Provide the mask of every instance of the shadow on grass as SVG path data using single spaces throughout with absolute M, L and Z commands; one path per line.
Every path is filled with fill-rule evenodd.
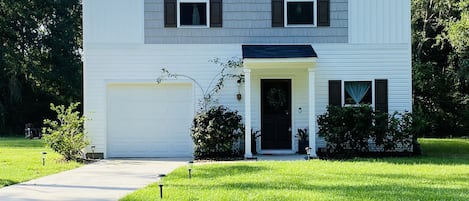
M 280 182 L 272 183 L 253 181 L 248 181 L 244 182 L 239 182 L 217 185 L 210 185 L 205 187 L 199 184 L 199 188 L 210 188 L 211 191 L 230 189 L 247 191 L 245 193 L 255 192 L 260 193 L 261 191 L 274 190 L 278 192 L 285 191 L 303 191 L 314 194 L 316 192 L 323 194 L 329 194 L 332 196 L 336 196 L 345 198 L 348 200 L 425 200 L 429 199 L 436 200 L 469 200 L 469 189 L 465 188 L 451 188 L 431 186 L 424 187 L 405 185 L 397 186 L 392 184 L 374 185 L 320 185 L 310 184 L 306 182 L 299 182 L 295 183 L 287 182 Z
M 205 179 L 213 179 L 218 177 L 235 176 L 247 174 L 252 174 L 261 171 L 267 170 L 267 168 L 263 166 L 252 165 L 240 164 L 235 164 L 231 165 L 225 165 L 217 166 L 219 165 L 214 166 L 210 165 L 211 166 L 199 166 L 194 168 L 194 177 Z M 180 175 L 180 177 L 185 177 L 188 175 Z
M 28 139 L 17 137 L 0 137 L 0 148 L 3 147 L 7 147 L 26 148 L 24 147 L 33 148 L 40 148 L 44 147 L 42 140 L 32 139 Z
M 15 184 L 19 183 L 17 182 L 19 181 L 15 181 L 7 179 L 1 179 L 0 177 L 0 188 L 2 187 L 9 186 Z
M 461 155 L 459 156 L 453 155 L 449 156 L 429 156 L 411 157 L 407 157 L 403 158 L 401 157 L 373 158 L 358 158 L 347 160 L 345 161 L 349 161 L 353 162 L 357 161 L 362 162 L 381 162 L 394 164 L 417 165 L 421 164 L 432 165 L 469 165 L 469 155 Z

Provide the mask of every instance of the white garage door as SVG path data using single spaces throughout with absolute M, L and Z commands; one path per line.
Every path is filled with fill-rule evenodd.
M 126 85 L 122 84 L 114 84 L 108 86 L 107 97 L 107 134 L 108 157 L 165 157 L 188 156 L 192 156 L 193 145 L 190 136 L 190 127 L 194 109 L 192 87 L 190 84 L 162 84 L 158 85 L 154 84 L 130 84 Z

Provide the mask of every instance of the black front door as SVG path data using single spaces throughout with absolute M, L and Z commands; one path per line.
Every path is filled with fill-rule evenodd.
M 262 134 L 261 141 L 262 149 L 291 149 L 291 79 L 261 79 L 261 124 Z

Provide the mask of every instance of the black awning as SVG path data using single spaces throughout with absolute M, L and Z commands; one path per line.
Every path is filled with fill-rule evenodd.
M 311 45 L 242 45 L 243 59 L 248 58 L 297 58 L 318 57 Z

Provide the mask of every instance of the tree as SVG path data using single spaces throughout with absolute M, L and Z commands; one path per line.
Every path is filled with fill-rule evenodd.
M 82 96 L 81 87 L 82 83 L 81 38 L 81 0 L 75 0 L 59 1 L 55 0 L 1 0 L 0 5 L 0 128 L 0 134 L 7 132 L 19 133 L 23 128 L 26 122 L 41 124 L 41 119 L 53 115 L 48 109 L 49 102 L 66 103 L 80 100 Z
M 415 120 L 421 123 L 419 135 L 436 136 L 463 135 L 469 131 L 469 124 L 467 120 L 469 116 L 469 109 L 467 105 L 469 92 L 468 89 L 468 45 L 467 22 L 468 0 L 412 0 L 412 23 L 413 75 L 413 87 Z

